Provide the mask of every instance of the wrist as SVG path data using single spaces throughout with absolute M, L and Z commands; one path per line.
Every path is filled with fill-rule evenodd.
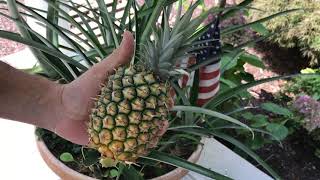
M 48 85 L 47 90 L 44 95 L 43 102 L 44 106 L 42 118 L 39 119 L 38 126 L 49 130 L 54 131 L 61 120 L 63 116 L 62 97 L 63 90 L 64 86 L 60 84 L 51 81 Z

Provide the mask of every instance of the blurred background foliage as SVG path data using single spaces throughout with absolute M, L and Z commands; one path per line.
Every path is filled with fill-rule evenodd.
M 320 62 L 320 0 L 267 0 L 269 1 L 261 0 L 254 0 L 251 6 L 255 8 L 248 11 L 250 12 L 249 21 L 254 21 L 263 17 L 279 12 L 290 9 L 300 8 L 304 8 L 305 12 L 296 12 L 288 14 L 275 18 L 270 21 L 264 23 L 268 29 L 272 32 L 277 32 L 273 37 L 272 35 L 271 41 L 276 43 L 283 47 L 290 48 L 294 47 L 298 47 L 303 55 L 309 62 L 310 66 L 319 66 Z

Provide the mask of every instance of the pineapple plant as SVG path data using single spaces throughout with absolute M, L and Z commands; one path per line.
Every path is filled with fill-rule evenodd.
M 108 162 L 113 166 L 117 164 L 131 164 L 136 168 L 136 163 L 142 163 L 143 167 L 153 163 L 147 160 L 151 159 L 187 169 L 215 179 L 229 179 L 213 171 L 168 154 L 166 141 L 170 140 L 178 142 L 177 134 L 193 142 L 198 138 L 196 145 L 200 143 L 199 139 L 204 136 L 214 136 L 215 130 L 205 125 L 210 116 L 221 119 L 248 129 L 248 126 L 233 118 L 214 111 L 217 106 L 237 94 L 243 89 L 236 87 L 223 93 L 215 100 L 211 100 L 202 107 L 195 107 L 191 96 L 187 94 L 187 90 L 179 86 L 177 82 L 183 75 L 189 74 L 210 63 L 210 61 L 197 63 L 191 67 L 179 66 L 184 59 L 190 57 L 195 51 L 205 47 L 198 44 L 217 40 L 215 39 L 205 40 L 199 39 L 211 26 L 201 24 L 211 12 L 223 16 L 221 12 L 225 11 L 225 18 L 248 4 L 249 1 L 245 1 L 236 8 L 225 9 L 217 7 L 213 7 L 194 17 L 194 12 L 201 0 L 194 1 L 186 11 L 182 10 L 182 0 L 153 0 L 142 3 L 136 4 L 134 0 L 128 0 L 123 8 L 124 12 L 119 19 L 116 15 L 118 1 L 114 1 L 107 6 L 103 0 L 92 1 L 98 5 L 95 9 L 88 0 L 86 5 L 78 4 L 74 1 L 56 0 L 44 0 L 49 6 L 48 11 L 39 11 L 39 9 L 26 6 L 14 0 L 8 0 L 12 18 L 20 28 L 20 34 L 7 32 L 0 30 L 0 37 L 17 41 L 31 46 L 41 65 L 41 73 L 53 80 L 62 80 L 66 83 L 71 82 L 93 65 L 106 57 L 118 46 L 123 32 L 128 30 L 134 33 L 136 42 L 135 55 L 130 64 L 119 67 L 103 84 L 99 95 L 94 98 L 95 103 L 89 116 L 88 128 L 89 146 L 99 152 L 100 165 L 90 164 L 89 169 L 95 172 L 102 172 L 101 163 Z M 45 39 L 26 24 L 22 16 L 32 17 L 40 21 L 47 31 Z M 59 26 L 57 18 L 66 20 L 82 33 L 81 36 Z M 255 159 L 273 175 L 272 170 L 250 150 L 242 149 Z M 241 27 L 237 26 L 225 28 L 220 35 L 226 35 L 242 29 L 248 25 Z M 239 51 L 243 47 L 233 48 L 229 47 L 224 53 L 229 55 Z M 80 22 L 75 21 L 73 16 L 68 14 L 66 9 L 73 10 L 80 18 Z M 64 39 L 70 46 L 61 45 L 58 36 Z M 198 94 L 196 84 L 191 91 L 194 95 Z M 172 132 L 163 140 L 166 130 Z M 43 12 L 47 14 L 46 19 L 37 12 Z M 176 13 L 174 18 L 169 15 L 174 9 Z M 81 12 L 80 8 L 88 10 L 88 14 Z M 173 98 L 172 89 L 174 89 L 177 98 Z M 72 52 L 72 54 L 62 53 L 62 50 Z M 170 115 L 170 111 L 177 111 L 178 113 Z M 98 25 L 94 28 L 90 27 L 92 23 Z M 147 163 L 140 162 L 138 158 L 145 160 Z M 24 10 L 19 12 L 18 6 Z M 195 79 L 194 84 L 199 83 Z M 236 142 L 236 146 L 242 143 Z M 100 32 L 96 33 L 97 28 Z M 172 23 L 171 19 L 175 19 Z M 257 84 L 247 85 L 252 86 Z
M 101 89 L 100 95 L 96 98 L 95 105 L 90 116 L 90 120 L 88 128 L 90 139 L 90 146 L 98 150 L 102 156 L 102 160 L 106 158 L 118 161 L 130 163 L 135 162 L 139 157 L 147 155 L 150 149 L 156 147 L 159 140 L 169 126 L 169 111 L 172 106 L 174 101 L 170 92 L 172 88 L 172 79 L 177 79 L 187 72 L 177 66 L 181 60 L 191 55 L 188 53 L 200 47 L 189 48 L 193 45 L 190 37 L 200 26 L 203 21 L 209 13 L 209 11 L 192 20 L 192 15 L 200 1 L 198 1 L 190 7 L 180 19 L 178 18 L 171 28 L 169 24 L 169 19 L 166 15 L 166 11 L 162 12 L 164 22 L 163 27 L 155 26 L 151 36 L 153 39 L 146 40 L 141 46 L 138 52 L 139 58 L 136 63 L 116 69 L 114 74 L 109 77 Z

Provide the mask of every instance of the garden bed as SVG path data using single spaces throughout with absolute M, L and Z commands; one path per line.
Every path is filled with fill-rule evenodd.
M 257 150 L 255 152 L 284 179 L 289 180 L 316 180 L 320 179 L 320 158 L 316 153 L 319 146 L 319 142 L 314 141 L 305 129 L 300 128 L 294 132 L 281 142 L 282 146 L 278 143 L 268 144 Z M 301 69 L 308 67 L 308 62 L 310 62 L 303 57 L 297 48 L 288 49 L 279 47 L 275 44 L 266 42 L 260 42 L 253 48 L 248 49 L 249 52 L 261 58 L 267 69 L 263 70 L 246 64 L 246 71 L 252 74 L 256 79 L 260 79 L 275 76 L 299 73 Z M 251 93 L 256 99 L 250 102 L 255 106 L 265 102 L 273 102 L 280 105 L 286 106 L 288 104 L 286 97 L 279 98 L 279 91 L 283 90 L 284 87 L 287 82 L 286 80 L 281 80 L 279 81 L 275 81 L 257 86 L 251 89 Z M 256 166 L 265 172 L 260 166 Z M 255 113 L 260 113 L 259 111 Z
M 255 152 L 268 163 L 272 168 L 276 170 L 279 175 L 284 179 L 289 180 L 318 180 L 320 177 L 320 158 L 315 155 L 316 148 L 319 143 L 313 141 L 306 131 L 301 129 L 288 137 L 282 142 L 283 148 L 278 144 L 269 144 Z

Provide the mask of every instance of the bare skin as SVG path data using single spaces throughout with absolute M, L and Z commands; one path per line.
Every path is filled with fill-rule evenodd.
M 103 61 L 95 65 L 77 79 L 69 84 L 61 85 L 38 76 L 29 75 L 14 68 L 0 61 L 0 117 L 30 124 L 53 131 L 62 137 L 74 143 L 84 145 L 88 144 L 87 123 L 89 118 L 89 114 L 93 106 L 93 102 L 92 98 L 98 95 L 101 83 L 104 83 L 108 75 L 113 73 L 116 68 L 121 65 L 129 62 L 133 54 L 134 48 L 134 40 L 131 33 L 125 32 L 123 36 L 123 40 L 119 48 L 115 51 Z

